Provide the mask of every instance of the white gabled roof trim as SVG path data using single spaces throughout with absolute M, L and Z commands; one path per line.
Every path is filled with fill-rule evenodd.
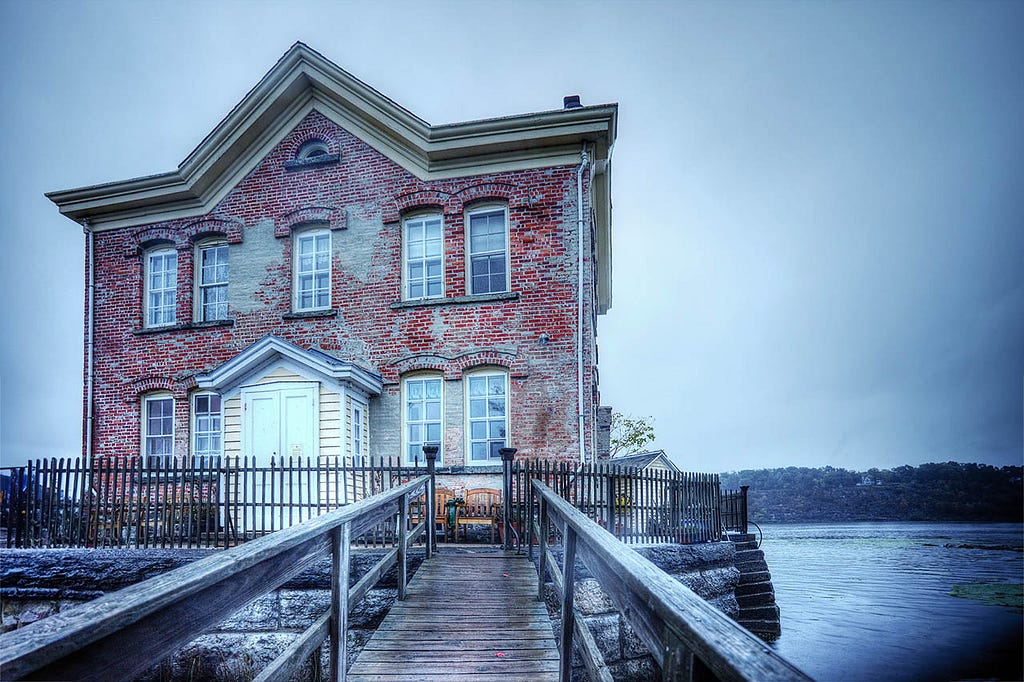
M 353 387 L 369 397 L 381 394 L 382 380 L 380 376 L 350 363 L 333 358 L 321 352 L 305 350 L 279 337 L 270 335 L 265 337 L 210 372 L 196 376 L 197 388 L 215 391 L 224 395 L 230 395 L 247 382 L 257 379 L 274 365 L 283 362 L 302 369 L 308 374 L 325 380 L 331 384 L 340 384 Z

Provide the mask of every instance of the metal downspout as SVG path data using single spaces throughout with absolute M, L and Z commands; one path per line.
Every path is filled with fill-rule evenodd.
M 94 357 L 94 301 L 95 293 L 94 240 L 94 233 L 88 219 L 83 219 L 82 223 L 84 231 L 87 237 L 88 271 L 87 300 L 86 359 L 86 412 L 84 442 L 85 440 L 84 459 L 85 463 L 91 463 L 92 457 L 93 425 Z
M 590 164 L 585 142 L 581 151 L 581 164 L 577 171 L 577 222 L 578 244 L 577 331 L 577 347 L 578 425 L 579 456 L 581 464 L 586 462 L 585 434 L 584 385 L 583 350 L 584 318 L 584 292 L 585 280 L 584 275 L 585 217 L 585 208 L 583 200 L 583 174 Z

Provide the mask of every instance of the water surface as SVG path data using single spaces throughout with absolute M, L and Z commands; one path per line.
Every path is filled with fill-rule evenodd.
M 1022 657 L 1024 617 L 1017 587 L 1024 581 L 1024 553 L 1008 550 L 958 548 L 945 545 L 1023 545 L 1024 532 L 1019 524 L 861 523 L 843 524 L 801 524 L 765 526 L 763 546 L 781 610 L 782 635 L 774 645 L 780 653 L 818 681 L 851 680 L 922 681 L 972 679 L 1024 680 Z M 973 598 L 952 597 L 953 591 Z

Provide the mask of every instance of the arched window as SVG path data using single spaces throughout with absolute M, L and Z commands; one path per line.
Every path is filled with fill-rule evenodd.
M 172 395 L 167 392 L 157 392 L 144 396 L 142 402 L 142 452 L 145 466 L 156 468 L 168 466 L 173 455 L 174 419 L 174 401 Z
M 484 465 L 500 463 L 500 449 L 508 445 L 508 374 L 504 370 L 491 368 L 478 370 L 466 374 L 464 378 L 466 402 L 467 465 Z
M 402 433 L 404 460 L 407 465 L 425 461 L 422 449 L 424 445 L 430 444 L 439 446 L 437 464 L 440 465 L 443 459 L 443 377 L 438 374 L 417 374 L 402 379 Z
M 301 145 L 296 155 L 296 159 L 301 161 L 313 159 L 317 157 L 329 155 L 329 149 L 327 145 L 324 141 L 317 139 L 312 139 Z
M 294 312 L 300 312 L 329 309 L 331 305 L 331 232 L 325 227 L 315 227 L 296 232 L 293 237 L 294 263 L 293 275 L 294 289 Z
M 442 216 L 437 214 L 411 216 L 404 221 L 403 238 L 403 279 L 406 299 L 437 298 L 443 296 L 443 225 Z
M 196 247 L 195 265 L 196 277 L 196 320 L 201 323 L 228 319 L 229 247 L 223 238 L 214 237 L 199 242 Z
M 160 245 L 145 252 L 144 275 L 145 327 L 157 327 L 175 324 L 176 318 L 177 252 L 173 246 Z
M 474 294 L 500 293 L 510 291 L 508 259 L 508 213 L 506 207 L 489 205 L 476 208 L 466 213 L 467 231 L 467 247 L 469 272 L 467 278 L 467 293 Z

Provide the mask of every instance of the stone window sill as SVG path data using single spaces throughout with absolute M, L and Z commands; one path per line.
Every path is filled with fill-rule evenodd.
M 416 299 L 396 302 L 391 304 L 391 309 L 398 309 L 445 305 L 462 305 L 519 300 L 519 292 L 501 292 L 499 293 L 469 295 L 454 297 L 446 297 L 426 299 Z
M 236 322 L 232 319 L 231 319 L 204 322 L 196 322 L 138 329 L 133 330 L 133 334 L 138 336 L 170 332 L 187 331 L 198 331 L 202 330 L 233 326 Z
M 327 309 L 325 310 L 304 311 L 287 313 L 282 315 L 282 320 L 297 320 L 306 319 L 327 318 L 336 317 L 338 312 L 336 309 Z

